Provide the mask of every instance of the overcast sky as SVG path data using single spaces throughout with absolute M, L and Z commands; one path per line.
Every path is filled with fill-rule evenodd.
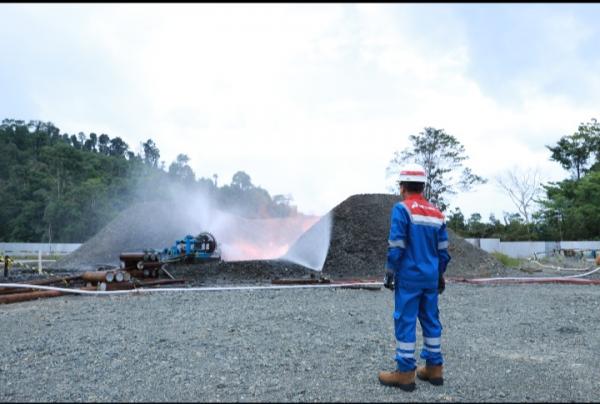
M 211 177 L 217 172 L 220 183 L 229 183 L 234 172 L 242 169 L 271 194 L 290 193 L 301 211 L 321 215 L 352 194 L 386 192 L 392 180 L 386 177 L 386 168 L 395 151 L 409 146 L 408 136 L 431 126 L 444 129 L 463 143 L 470 158 L 466 163 L 476 173 L 490 179 L 511 167 L 539 167 L 547 181 L 564 179 L 569 174 L 551 160 L 546 146 L 575 131 L 578 124 L 600 116 L 599 4 L 443 4 L 325 5 L 89 4 L 1 4 L 0 11 L 0 118 L 50 120 L 64 132 L 105 133 L 123 138 L 135 152 L 148 137 L 155 141 L 167 166 L 181 153 L 186 153 L 197 176 Z M 467 215 L 478 211 L 486 220 L 490 213 L 517 212 L 509 200 L 492 182 L 451 199 L 451 206 L 459 206 Z

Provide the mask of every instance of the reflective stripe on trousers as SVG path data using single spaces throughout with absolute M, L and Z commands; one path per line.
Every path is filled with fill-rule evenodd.
M 424 334 L 423 345 L 420 357 L 426 360 L 427 365 L 438 365 L 444 363 L 441 351 L 441 338 L 442 326 L 439 319 L 438 302 L 438 291 L 434 289 L 405 289 L 396 286 L 395 293 L 395 303 L 394 322 L 397 345 L 395 358 L 400 371 L 408 371 L 416 368 L 415 352 L 416 332 L 416 322 L 418 318 Z

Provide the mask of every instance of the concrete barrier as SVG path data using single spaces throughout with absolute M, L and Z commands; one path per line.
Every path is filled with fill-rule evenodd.
M 53 255 L 65 255 L 72 252 L 81 246 L 81 243 L 28 243 L 4 242 L 0 244 L 0 252 L 8 255 L 12 257 L 38 255 L 40 251 L 44 256 Z
M 535 254 L 549 254 L 556 250 L 566 249 L 581 250 L 593 250 L 600 251 L 600 241 L 509 241 L 502 241 L 499 239 L 469 238 L 465 241 L 487 252 L 499 252 L 514 258 L 526 258 L 531 257 Z

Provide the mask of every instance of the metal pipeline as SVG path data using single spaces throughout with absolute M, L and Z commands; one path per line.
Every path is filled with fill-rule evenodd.
M 229 291 L 289 289 L 320 288 L 342 288 L 350 286 L 381 286 L 383 282 L 358 282 L 352 281 L 344 283 L 316 284 L 284 285 L 250 286 L 208 287 L 170 288 L 159 288 L 145 289 L 141 288 L 128 290 L 98 291 L 65 288 L 30 284 L 10 283 L 0 283 L 0 288 L 34 289 L 84 295 L 114 295 L 147 293 L 164 292 L 187 292 L 198 291 L 202 292 L 217 291 Z M 574 275 L 559 277 L 516 277 L 474 278 L 470 279 L 464 278 L 447 278 L 448 282 L 453 283 L 486 284 L 542 283 L 559 283 L 585 285 L 600 285 L 600 279 L 578 279 L 592 274 L 600 270 L 600 267 L 583 274 Z

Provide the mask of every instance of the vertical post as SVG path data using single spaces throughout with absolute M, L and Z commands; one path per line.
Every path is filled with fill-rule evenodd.
M 8 275 L 8 263 L 9 257 L 10 256 L 6 255 L 4 257 L 4 277 L 6 278 Z
M 38 273 L 41 274 L 42 272 L 42 252 L 40 249 L 38 252 Z

